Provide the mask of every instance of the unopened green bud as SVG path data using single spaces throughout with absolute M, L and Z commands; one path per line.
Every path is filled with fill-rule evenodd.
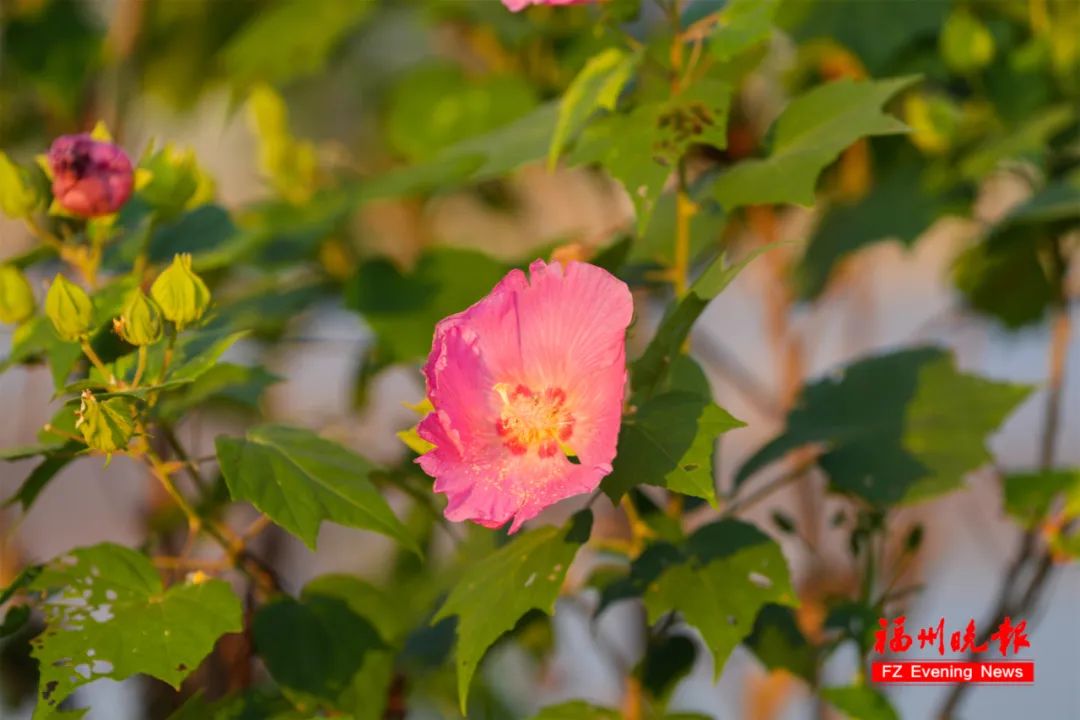
M 974 73 L 986 67 L 993 59 L 995 52 L 995 40 L 987 26 L 967 9 L 960 8 L 953 11 L 945 21 L 939 40 L 941 52 L 946 65 L 955 72 L 966 75 Z
M 204 314 L 209 306 L 211 298 L 210 292 L 204 282 L 192 269 L 192 260 L 189 254 L 175 255 L 173 263 L 157 277 L 151 288 L 151 295 L 159 306 L 165 318 L 174 323 L 178 331 L 199 320 Z
M 100 402 L 91 391 L 85 390 L 81 397 L 81 405 L 77 415 L 76 428 L 80 430 L 87 445 L 92 449 L 108 454 L 126 449 L 133 432 L 133 423 L 131 407 L 125 399 L 116 397 Z
M 114 331 L 127 343 L 137 346 L 144 346 L 153 344 L 161 338 L 163 330 L 163 321 L 161 311 L 156 302 L 147 296 L 139 289 L 135 289 L 128 298 L 122 310 L 121 316 L 113 321 Z
M 35 301 L 31 286 L 20 270 L 10 265 L 0 265 L 0 323 L 19 324 L 33 315 L 35 308 Z
M 47 294 L 45 305 L 45 311 L 60 338 L 69 341 L 77 341 L 89 333 L 93 325 L 93 307 L 91 299 L 81 287 L 69 281 L 62 275 L 57 275 Z

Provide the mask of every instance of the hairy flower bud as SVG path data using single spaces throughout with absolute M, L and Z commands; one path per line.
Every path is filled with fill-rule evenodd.
M 123 150 L 113 143 L 96 140 L 90 134 L 63 135 L 54 141 L 48 154 L 48 162 L 52 175 L 52 190 L 57 203 L 65 210 L 75 215 L 88 218 L 108 215 L 119 210 L 132 194 L 134 183 L 134 172 L 131 161 Z
M 66 341 L 76 341 L 89 333 L 93 324 L 93 304 L 86 292 L 79 286 L 69 281 L 62 275 L 57 275 L 46 296 L 45 311 L 59 336 Z
M 173 263 L 157 277 L 151 288 L 151 295 L 157 303 L 166 319 L 174 323 L 179 330 L 199 320 L 208 308 L 211 298 L 210 292 L 202 279 L 192 271 L 192 257 L 188 254 L 175 255 Z
M 35 301 L 31 286 L 19 269 L 10 265 L 0 265 L 0 323 L 21 323 L 33 315 L 35 308 Z
M 136 289 L 131 294 L 123 307 L 121 316 L 115 319 L 113 324 L 115 332 L 127 343 L 137 346 L 144 346 L 153 344 L 161 338 L 163 330 L 163 323 L 161 310 L 153 299 L 146 296 L 140 289 Z
M 130 405 L 126 399 L 116 397 L 100 402 L 91 391 L 85 390 L 81 397 L 81 405 L 77 415 L 76 428 L 80 430 L 86 443 L 90 448 L 108 454 L 126 449 L 133 432 L 134 427 Z

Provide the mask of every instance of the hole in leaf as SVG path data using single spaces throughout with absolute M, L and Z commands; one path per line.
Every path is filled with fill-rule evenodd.
M 756 572 L 750 572 L 748 578 L 752 584 L 764 589 L 771 589 L 773 586 L 773 581 L 763 574 Z

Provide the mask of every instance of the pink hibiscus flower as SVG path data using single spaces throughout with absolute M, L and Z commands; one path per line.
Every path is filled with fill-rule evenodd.
M 48 154 L 48 161 L 53 175 L 52 190 L 57 202 L 70 213 L 87 218 L 111 214 L 119 210 L 132 194 L 134 182 L 134 172 L 130 160 L 122 148 L 112 143 L 95 140 L 88 134 L 59 136 L 53 143 Z
M 504 5 L 513 12 L 517 12 L 530 5 L 554 5 L 552 6 L 586 4 L 595 0 L 502 0 Z
M 634 311 L 629 287 L 604 270 L 587 263 L 547 264 L 537 259 L 530 267 L 531 280 L 520 270 L 511 271 L 484 299 L 462 312 L 442 320 L 436 328 L 432 351 L 424 368 L 428 397 L 435 409 L 420 422 L 419 435 L 436 447 L 416 460 L 435 479 L 434 491 L 447 494 L 446 517 L 453 521 L 469 520 L 494 529 L 512 520 L 511 533 L 548 506 L 570 496 L 593 491 L 612 469 L 620 425 L 626 377 L 624 336 Z

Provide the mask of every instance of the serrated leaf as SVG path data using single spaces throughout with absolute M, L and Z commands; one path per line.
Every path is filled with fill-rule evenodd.
M 137 552 L 109 542 L 76 550 L 49 563 L 28 587 L 49 594 L 43 604 L 47 626 L 45 632 L 31 642 L 40 667 L 40 699 L 35 717 L 54 708 L 80 686 L 101 678 L 123 679 L 136 674 L 149 674 L 179 689 L 180 682 L 200 664 L 222 634 L 242 630 L 240 601 L 226 582 L 218 580 L 178 584 L 166 589 L 149 559 Z
M 718 176 L 713 187 L 713 196 L 728 211 L 741 205 L 792 203 L 810 206 L 814 204 L 817 179 L 822 170 L 836 159 L 843 150 L 861 137 L 894 134 L 906 131 L 906 126 L 894 117 L 881 111 L 881 106 L 901 90 L 914 82 L 916 78 L 907 77 L 878 81 L 839 80 L 816 87 L 791 101 L 772 127 L 773 142 L 769 157 L 743 161 Z
M 682 560 L 667 566 L 657 578 L 646 587 L 643 597 L 649 622 L 654 624 L 671 612 L 679 612 L 687 623 L 697 628 L 714 658 L 715 677 L 719 676 L 730 653 L 751 632 L 758 613 L 767 603 L 794 605 L 797 601 L 789 578 L 787 566 L 779 546 L 753 526 L 734 520 L 723 520 L 700 528 L 684 543 Z
M 568 526 L 539 528 L 517 536 L 497 551 L 468 568 L 434 618 L 433 623 L 454 615 L 458 616 L 456 657 L 459 697 L 462 713 L 466 714 L 469 687 L 478 665 L 489 647 L 532 609 L 551 614 L 567 571 L 581 545 L 588 540 L 592 523 L 592 514 L 584 510 L 573 517 Z
M 713 472 L 713 454 L 716 439 L 726 431 L 745 425 L 707 398 L 694 393 L 677 391 L 659 395 L 645 402 L 636 413 L 624 419 L 612 472 L 602 482 L 603 491 L 616 503 L 633 485 L 644 483 L 664 487 L 675 492 L 702 498 L 716 506 L 715 478 Z
M 774 243 L 755 249 L 737 263 L 728 264 L 723 257 L 718 257 L 708 266 L 691 286 L 685 297 L 665 315 L 654 337 L 640 358 L 632 364 L 631 383 L 634 391 L 646 398 L 653 394 L 664 380 L 673 362 L 680 356 L 682 347 L 693 325 L 709 303 L 724 290 L 747 265 L 763 253 L 776 247 Z
M 886 697 L 873 688 L 865 686 L 849 686 L 821 688 L 822 697 L 852 720 L 899 720 L 899 716 L 889 703 Z
M 959 487 L 965 475 L 991 460 L 986 439 L 1031 392 L 1031 386 L 992 381 L 958 371 L 950 353 L 937 348 L 916 348 L 864 359 L 804 388 L 794 409 L 788 414 L 786 430 L 752 456 L 736 475 L 737 484 L 793 449 L 813 444 L 825 447 L 819 461 L 834 491 L 853 494 L 879 506 L 924 499 Z
M 548 152 L 548 164 L 550 169 L 554 168 L 565 145 L 574 138 L 592 115 L 599 109 L 614 110 L 620 94 L 641 60 L 641 53 L 627 53 L 617 48 L 608 48 L 590 58 L 568 87 L 559 103 L 558 116 Z
M 277 425 L 262 425 L 248 430 L 245 438 L 219 437 L 216 442 L 218 459 L 232 498 L 249 502 L 279 525 L 298 537 L 311 549 L 315 549 L 320 525 L 325 520 L 386 535 L 414 552 L 420 552 L 415 540 L 394 514 L 387 502 L 368 478 L 376 467 L 363 458 L 338 444 L 320 437 L 308 430 Z

